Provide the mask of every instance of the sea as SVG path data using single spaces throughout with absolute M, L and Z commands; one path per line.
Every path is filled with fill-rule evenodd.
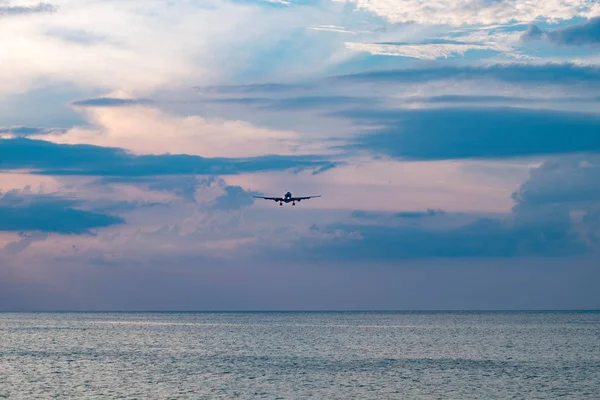
M 0 313 L 0 398 L 17 399 L 419 399 L 600 399 L 600 312 L 238 312 L 84 313 Z

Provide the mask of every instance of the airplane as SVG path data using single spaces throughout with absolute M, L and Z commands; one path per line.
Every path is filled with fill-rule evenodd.
M 281 207 L 285 201 L 285 203 L 290 203 L 290 201 L 294 207 L 295 205 L 295 201 L 300 202 L 301 200 L 305 200 L 313 198 L 321 197 L 321 195 L 314 196 L 300 197 L 293 197 L 291 193 L 292 192 L 287 191 L 289 192 L 285 193 L 284 197 L 268 197 L 254 196 L 252 197 L 257 198 L 271 200 L 279 203 Z

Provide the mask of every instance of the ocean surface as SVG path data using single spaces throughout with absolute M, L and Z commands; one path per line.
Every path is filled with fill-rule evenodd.
M 416 399 L 600 399 L 600 312 L 434 312 L 378 313 L 374 312 L 266 313 L 0 313 L 0 398 L 19 399 Z

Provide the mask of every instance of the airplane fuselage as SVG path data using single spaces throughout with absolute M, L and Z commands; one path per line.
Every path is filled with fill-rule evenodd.
M 291 203 L 295 206 L 295 202 L 300 202 L 301 200 L 305 200 L 317 197 L 321 197 L 321 195 L 316 196 L 294 197 L 292 196 L 291 192 L 288 191 L 283 197 L 271 197 L 253 196 L 256 198 L 260 198 L 268 200 L 276 201 L 277 202 L 281 205 L 283 205 L 283 203 Z
M 291 203 L 289 202 L 295 203 L 296 200 L 295 199 L 293 199 L 291 192 L 287 192 L 282 199 L 282 201 L 286 203 Z M 301 200 L 297 200 L 299 202 Z

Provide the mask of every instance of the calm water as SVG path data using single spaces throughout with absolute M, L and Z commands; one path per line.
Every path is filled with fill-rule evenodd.
M 71 398 L 118 399 L 427 399 L 600 399 L 600 313 L 166 313 L 162 314 L 128 313 L 20 314 L 0 313 L 0 398 L 19 399 Z

